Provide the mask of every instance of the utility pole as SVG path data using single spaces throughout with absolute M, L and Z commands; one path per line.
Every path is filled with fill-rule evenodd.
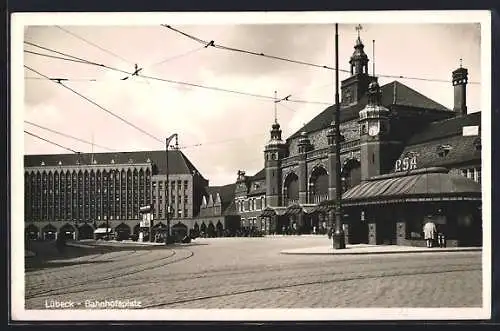
M 340 128 L 340 111 L 339 88 L 339 72 L 338 65 L 339 67 L 338 34 L 338 23 L 335 24 L 335 114 L 334 118 L 335 132 L 335 154 L 336 176 L 336 183 L 335 220 L 335 231 L 332 236 L 333 240 L 333 249 L 345 249 L 345 241 L 344 232 L 342 228 L 342 191 L 341 168 L 341 163 L 340 156 L 341 150 L 340 145 L 341 141 Z
M 168 164 L 169 156 L 169 146 L 174 137 L 175 139 L 176 137 L 176 147 L 178 146 L 177 141 L 177 134 L 175 133 L 166 139 L 166 184 L 167 188 L 166 197 L 166 215 L 167 231 L 167 235 L 165 240 L 165 244 L 169 244 L 171 235 L 170 226 L 170 191 L 171 191 L 173 187 L 169 181 L 169 162 Z

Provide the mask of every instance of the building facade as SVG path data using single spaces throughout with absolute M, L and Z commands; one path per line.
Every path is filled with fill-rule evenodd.
M 154 227 L 164 227 L 167 214 L 167 202 L 170 203 L 172 224 L 180 222 L 192 228 L 193 219 L 199 212 L 204 190 L 208 182 L 180 150 L 169 150 L 168 168 L 166 164 L 166 151 L 127 152 L 117 153 L 35 155 L 26 155 L 24 159 L 25 190 L 25 212 L 26 232 L 29 237 L 44 239 L 54 239 L 59 232 L 75 239 L 91 239 L 96 228 L 108 226 L 117 232 L 138 233 L 141 218 L 140 206 L 152 206 Z M 169 182 L 166 181 L 167 168 L 169 172 Z
M 480 112 L 468 114 L 466 103 L 467 69 L 460 67 L 452 73 L 454 106 L 451 110 L 397 81 L 379 87 L 377 78 L 369 75 L 367 69 L 368 60 L 362 41 L 358 36 L 350 62 L 352 76 L 341 82 L 340 127 L 341 138 L 341 169 L 342 187 L 336 188 L 334 113 L 335 106 L 328 107 L 286 140 L 282 140 L 280 126 L 276 120 L 272 125 L 269 142 L 264 150 L 265 195 L 266 207 L 259 217 L 270 224 L 268 232 L 283 233 L 323 233 L 326 228 L 332 228 L 333 216 L 332 207 L 337 189 L 341 189 L 345 200 L 344 228 L 348 242 L 396 243 L 397 227 L 410 242 L 411 233 L 405 229 L 402 222 L 376 220 L 390 217 L 390 205 L 376 211 L 367 205 L 377 204 L 377 199 L 384 196 L 383 192 L 374 190 L 371 196 L 361 198 L 353 190 L 381 176 L 393 174 L 396 179 L 402 172 L 410 176 L 412 171 L 430 170 L 406 184 L 428 182 L 428 188 L 415 191 L 411 197 L 396 191 L 392 192 L 408 202 L 419 194 L 421 203 L 412 205 L 419 211 L 417 219 L 407 224 L 415 233 L 426 217 L 440 218 L 444 229 L 443 212 L 464 208 L 462 215 L 453 215 L 454 220 L 447 223 L 451 227 L 458 225 L 456 218 L 467 217 L 474 218 L 472 226 L 477 235 L 480 226 L 481 170 Z M 455 202 L 450 205 L 443 206 L 444 197 L 454 192 L 461 192 L 456 196 L 446 198 Z M 249 200 L 250 194 L 236 196 L 236 200 Z M 384 182 L 387 187 L 396 184 L 397 180 Z M 464 184 L 455 176 L 467 177 Z M 437 175 L 432 172 L 446 172 L 446 176 Z M 457 202 L 470 199 L 470 204 Z M 423 203 L 427 197 L 432 204 Z M 460 245 L 459 241 L 455 238 L 453 244 Z
M 200 213 L 194 222 L 193 229 L 194 232 L 193 237 L 201 236 L 206 237 L 211 237 L 232 236 L 236 235 L 240 228 L 240 217 L 237 212 L 234 198 L 235 188 L 235 183 L 223 186 L 215 186 L 207 187 L 204 194 L 200 208 Z

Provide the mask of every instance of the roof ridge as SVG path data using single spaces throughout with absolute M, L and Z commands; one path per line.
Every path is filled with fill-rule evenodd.
M 394 80 L 394 81 L 383 86 L 386 86 L 390 84 L 396 85 L 397 84 L 411 91 L 420 97 L 430 101 L 435 104 L 440 106 L 445 109 L 441 109 L 442 110 L 447 109 L 445 110 L 453 111 L 452 110 L 436 101 L 426 96 L 420 92 L 409 86 L 396 80 Z M 398 106 L 398 92 L 399 92 L 396 88 L 396 99 L 394 104 Z M 433 108 L 435 109 L 439 109 L 440 108 Z

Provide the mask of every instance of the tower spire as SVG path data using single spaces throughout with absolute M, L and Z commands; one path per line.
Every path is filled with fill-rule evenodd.
M 375 40 L 372 40 L 372 46 L 373 44 L 372 51 L 372 74 L 375 78 Z
M 278 123 L 277 118 L 277 106 L 278 100 L 277 95 L 277 91 L 274 91 L 274 123 Z
M 358 24 L 355 28 L 357 31 L 358 35 L 358 39 L 360 39 L 360 31 L 363 29 L 361 24 Z

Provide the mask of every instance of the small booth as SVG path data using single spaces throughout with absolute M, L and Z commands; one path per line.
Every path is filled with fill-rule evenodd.
M 350 217 L 343 221 L 349 224 L 351 234 L 357 228 L 351 225 L 356 224 L 368 229 L 368 237 L 365 241 L 370 244 L 390 244 L 420 246 L 424 246 L 423 225 L 429 220 L 435 223 L 439 232 L 444 233 L 447 246 L 480 246 L 482 242 L 481 191 L 481 184 L 460 175 L 451 175 L 446 168 L 427 168 L 404 172 L 394 173 L 372 177 L 344 193 L 342 205 Z
M 140 213 L 142 216 L 142 221 L 140 221 L 140 225 L 138 237 L 138 241 L 141 242 L 146 241 L 150 241 L 154 238 L 152 234 L 153 220 L 153 209 L 152 205 L 148 205 L 140 207 Z

